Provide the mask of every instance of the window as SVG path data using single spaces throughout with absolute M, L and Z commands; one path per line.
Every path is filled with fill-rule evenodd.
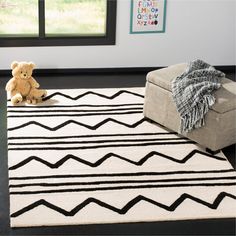
M 38 32 L 38 4 L 37 0 L 25 1 L 27 0 L 15 1 L 0 0 L 0 33 L 1 37 L 5 37 L 10 36 L 8 37 L 21 36 L 23 35 L 28 36 L 37 36 Z
M 0 0 L 0 47 L 21 46 L 55 46 L 78 45 L 110 45 L 115 44 L 116 10 L 116 0 L 19 0 Z

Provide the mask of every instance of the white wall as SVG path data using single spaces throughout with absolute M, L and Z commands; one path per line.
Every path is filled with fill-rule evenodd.
M 157 34 L 129 34 L 130 16 L 130 0 L 118 0 L 117 13 L 117 30 L 116 45 L 112 46 L 84 46 L 62 47 L 42 47 L 0 48 L 0 69 L 9 69 L 10 65 L 13 60 L 26 61 L 34 61 L 38 68 L 97 68 L 120 67 L 148 67 L 165 66 L 170 64 L 188 61 L 196 58 L 200 58 L 214 65 L 236 65 L 235 49 L 236 41 L 236 0 L 167 0 L 166 32 Z

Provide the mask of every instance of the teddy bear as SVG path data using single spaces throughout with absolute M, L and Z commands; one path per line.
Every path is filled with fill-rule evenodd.
M 40 85 L 37 82 L 32 76 L 33 70 L 35 68 L 35 64 L 32 62 L 20 62 L 14 61 L 11 65 L 12 72 L 13 78 L 10 79 L 6 85 L 6 89 L 10 94 L 12 104 L 15 105 L 23 101 L 24 99 L 28 103 L 36 104 L 38 102 L 42 101 L 42 98 L 46 96 L 47 94 L 46 90 L 38 89 Z

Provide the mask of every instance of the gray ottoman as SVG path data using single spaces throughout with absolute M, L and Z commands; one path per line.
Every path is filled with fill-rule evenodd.
M 236 83 L 226 78 L 222 79 L 222 87 L 214 93 L 216 99 L 216 103 L 211 108 L 205 117 L 205 126 L 188 133 L 180 134 L 186 137 L 213 151 L 216 151 L 232 144 L 236 143 Z M 152 71 L 147 74 L 147 78 L 145 94 L 144 111 L 144 116 L 164 126 L 169 129 L 179 133 L 180 127 L 180 117 L 177 111 L 172 97 L 171 86 L 171 82 L 174 78 L 182 73 L 186 69 L 187 63 L 170 66 L 159 70 Z

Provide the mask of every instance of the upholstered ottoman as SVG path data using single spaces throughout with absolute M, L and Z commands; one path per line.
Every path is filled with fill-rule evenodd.
M 182 135 L 213 151 L 216 151 L 232 144 L 236 143 L 236 83 L 226 78 L 222 79 L 222 86 L 214 94 L 216 101 L 205 117 L 205 126 L 194 130 L 188 133 L 182 133 Z M 164 126 L 169 129 L 179 133 L 180 129 L 180 117 L 176 109 L 176 107 L 172 97 L 171 86 L 171 81 L 177 76 L 184 72 L 187 66 L 188 65 L 184 63 L 171 66 L 158 70 L 152 71 L 147 74 L 147 78 L 145 94 L 144 111 L 144 116 Z

